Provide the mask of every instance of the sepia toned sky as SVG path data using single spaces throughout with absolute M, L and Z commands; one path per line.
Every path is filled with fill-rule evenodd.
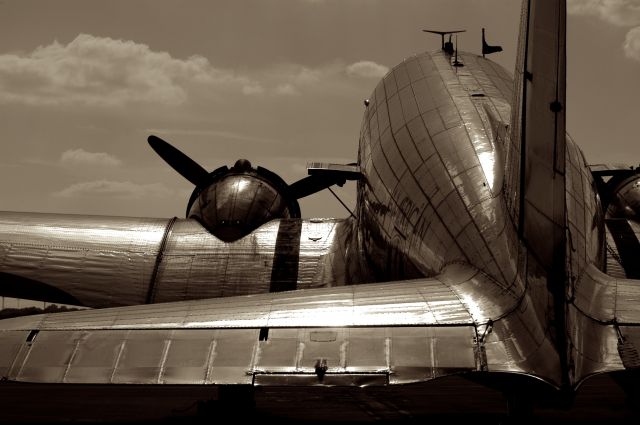
M 144 0 L 0 0 L 0 210 L 163 217 L 182 216 L 192 187 L 149 148 L 145 139 L 152 133 L 166 139 L 210 171 L 244 157 L 281 175 L 289 184 L 305 176 L 307 161 L 355 162 L 363 102 L 387 70 L 413 53 L 440 48 L 440 37 L 425 35 L 420 29 L 468 29 L 458 40 L 460 50 L 480 53 L 480 27 L 486 27 L 489 43 L 503 45 L 504 51 L 491 57 L 512 72 L 521 2 L 512 0 L 208 0 L 196 1 Z M 569 0 L 567 128 L 592 163 L 613 162 L 640 163 L 640 140 L 637 129 L 640 111 L 640 0 Z M 327 191 L 301 201 L 303 217 L 344 216 L 348 214 Z M 336 191 L 351 206 L 355 200 L 354 183 Z

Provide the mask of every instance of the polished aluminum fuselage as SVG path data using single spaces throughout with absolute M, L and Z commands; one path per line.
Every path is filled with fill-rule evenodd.
M 519 238 L 509 208 L 512 201 L 504 189 L 505 164 L 514 157 L 514 151 L 505 139 L 511 113 L 513 79 L 506 70 L 493 62 L 473 54 L 459 54 L 457 60 L 464 66 L 453 66 L 454 57 L 443 52 L 421 54 L 408 58 L 392 70 L 376 87 L 364 116 L 361 132 L 359 160 L 365 179 L 360 183 L 358 197 L 361 239 L 367 258 L 381 275 L 390 278 L 403 278 L 407 269 L 418 269 L 422 275 L 437 275 L 448 263 L 466 262 L 485 272 L 502 285 L 511 285 L 518 272 L 518 263 L 527 253 Z M 602 241 L 601 224 L 597 223 L 599 207 L 591 173 L 578 146 L 568 138 L 567 160 L 568 222 L 574 240 L 573 258 L 579 275 L 585 263 L 602 264 Z

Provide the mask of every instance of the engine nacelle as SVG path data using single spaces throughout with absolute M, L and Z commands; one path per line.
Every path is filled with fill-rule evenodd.
M 615 182 L 611 190 L 612 194 L 607 212 L 607 215 L 612 218 L 623 218 L 640 221 L 640 175 L 636 174 L 618 182 Z
M 232 168 L 222 167 L 210 173 L 211 182 L 201 189 L 197 187 L 193 192 L 187 208 L 187 217 L 196 219 L 215 236 L 224 241 L 231 242 L 241 238 L 272 219 L 281 218 L 295 218 L 300 217 L 300 210 L 298 202 L 290 193 L 288 185 L 276 174 L 262 167 L 253 168 L 248 160 L 241 159 L 237 161 Z

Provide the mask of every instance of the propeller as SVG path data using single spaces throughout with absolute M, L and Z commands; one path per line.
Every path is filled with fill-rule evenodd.
M 182 152 L 167 142 L 156 136 L 152 135 L 148 137 L 148 142 L 152 149 L 167 163 L 181 175 L 197 187 L 204 182 L 208 178 L 209 174 L 205 169 Z
M 148 138 L 148 142 L 152 149 L 167 163 L 182 176 L 199 188 L 209 181 L 209 172 L 182 152 L 164 140 L 151 134 Z M 329 173 L 309 175 L 289 185 L 282 181 L 282 184 L 286 186 L 289 196 L 294 199 L 300 199 L 327 188 L 335 184 L 342 186 L 346 181 L 356 179 L 352 176 L 346 176 L 339 172 L 329 172 Z M 258 167 L 263 170 L 263 174 L 269 173 L 275 179 L 282 180 L 280 177 L 265 169 Z

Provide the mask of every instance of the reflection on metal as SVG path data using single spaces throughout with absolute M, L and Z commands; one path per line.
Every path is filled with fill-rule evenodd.
M 616 184 L 612 189 L 613 197 L 609 205 L 608 214 L 613 217 L 625 218 L 640 221 L 640 175 L 637 174 L 639 170 L 635 170 L 635 174 Z
M 170 220 L 0 212 L 0 270 L 3 290 L 10 290 L 16 282 L 35 281 L 66 296 L 62 302 L 98 307 L 144 304 L 151 293 L 153 302 L 163 302 L 268 292 L 271 282 L 289 281 L 289 285 L 300 289 L 362 282 L 366 277 L 366 269 L 361 263 L 359 250 L 355 246 L 354 219 L 274 220 L 262 226 L 247 236 L 233 243 L 226 243 L 218 239 L 194 220 L 177 219 L 167 232 Z M 50 295 L 51 291 L 33 291 L 31 295 Z M 20 278 L 6 280 L 9 274 Z M 282 269 L 282 264 L 288 264 L 289 269 Z
M 483 328 L 482 338 L 478 337 L 477 324 L 499 322 L 521 303 L 519 299 L 499 289 L 492 280 L 468 266 L 452 265 L 437 279 L 375 284 L 251 296 L 231 299 L 214 299 L 163 305 L 152 305 L 106 310 L 88 310 L 80 313 L 18 318 L 4 321 L 3 328 L 11 343 L 7 348 L 12 355 L 0 356 L 0 367 L 7 371 L 9 379 L 21 381 L 93 383 L 119 382 L 140 383 L 159 382 L 176 383 L 160 375 L 170 365 L 189 365 L 194 374 L 190 383 L 244 383 L 251 374 L 315 375 L 317 384 L 328 385 L 338 379 L 352 379 L 351 374 L 381 374 L 392 383 L 414 382 L 455 372 L 485 370 L 523 372 L 524 360 L 507 354 L 504 344 L 518 347 L 518 352 L 525 353 L 535 347 L 533 359 L 555 357 L 554 349 L 541 339 L 533 345 L 523 346 L 506 330 L 531 321 L 533 317 L 511 320 L 506 328 L 494 327 L 492 333 Z M 39 336 L 30 346 L 19 349 L 31 329 L 39 329 Z M 476 303 L 472 305 L 460 295 L 477 292 Z M 480 340 L 486 355 L 483 364 L 477 363 Z M 496 287 L 494 296 L 481 294 L 485 288 Z M 260 338 L 261 329 L 269 329 L 269 338 Z M 272 376 L 269 382 L 295 379 L 283 376 L 277 379 Z M 538 369 L 546 380 L 544 363 Z M 237 353 L 225 359 L 222 353 Z M 19 364 L 13 361 L 24 354 Z
M 292 374 L 316 376 L 315 385 L 335 383 L 334 374 L 346 374 L 342 379 L 352 379 L 349 374 L 382 374 L 392 383 L 416 382 L 455 372 L 482 370 L 530 373 L 529 366 L 536 365 L 536 375 L 554 385 L 558 385 L 558 378 L 548 366 L 557 353 L 545 338 L 528 300 L 511 291 L 505 291 L 493 280 L 478 270 L 462 265 L 451 265 L 436 279 L 374 284 L 185 302 L 166 305 L 161 304 L 12 319 L 3 322 L 3 331 L 12 338 L 11 353 L 0 367 L 9 370 L 9 379 L 22 381 L 91 383 L 114 382 L 144 383 L 163 382 L 159 365 L 168 343 L 170 356 L 177 336 L 186 347 L 193 341 L 202 348 L 201 355 L 189 349 L 183 355 L 200 356 L 200 375 L 195 375 L 191 383 L 245 383 L 247 374 Z M 32 328 L 40 331 L 38 339 L 27 350 L 21 364 L 16 366 L 16 346 Z M 225 361 L 221 370 L 205 366 L 211 363 L 209 346 L 215 343 L 215 361 L 222 362 L 221 353 L 231 342 L 239 354 Z M 513 329 L 526 330 L 536 338 L 522 340 L 512 333 Z M 322 382 L 318 381 L 318 359 L 327 366 Z M 263 329 L 269 329 L 268 338 L 260 337 Z M 269 382 L 283 382 L 271 377 Z
M 297 200 L 289 194 L 288 186 L 282 179 L 275 174 L 261 167 L 253 169 L 248 161 L 240 160 L 227 172 L 221 173 L 208 185 L 203 189 L 197 187 L 194 192 L 195 201 L 189 206 L 188 217 L 196 219 L 216 237 L 226 242 L 230 242 L 238 240 L 272 219 L 281 218 L 300 217 L 300 210 Z
M 574 300 L 569 306 L 570 340 L 571 354 L 576 363 L 573 378 L 577 383 L 596 373 L 609 372 L 637 366 L 632 359 L 633 350 L 640 346 L 640 329 L 636 326 L 640 321 L 640 310 L 637 305 L 640 300 L 640 286 L 637 281 L 625 279 L 615 279 L 601 272 L 590 264 L 572 289 Z
M 589 168 L 579 147 L 564 131 L 565 1 L 524 1 L 515 82 L 504 68 L 477 55 L 456 52 L 459 68 L 446 51 L 413 55 L 392 69 L 376 87 L 365 110 L 361 129 L 358 165 L 344 168 L 325 165 L 309 171 L 312 175 L 288 187 L 298 198 L 358 174 L 358 200 L 355 218 L 303 220 L 277 206 L 278 214 L 264 208 L 260 226 L 222 241 L 194 219 L 176 220 L 167 233 L 167 220 L 4 213 L 0 214 L 0 271 L 42 281 L 93 307 L 121 306 L 125 307 L 19 318 L 0 321 L 0 375 L 14 381 L 58 383 L 330 385 L 388 385 L 421 382 L 456 373 L 493 372 L 538 381 L 571 392 L 592 374 L 637 368 L 636 354 L 640 344 L 640 283 L 611 276 L 601 270 L 613 262 L 604 245 L 625 265 L 635 254 L 605 222 L 602 199 L 611 219 L 621 219 L 637 238 L 640 226 L 629 214 L 637 209 L 636 182 L 629 175 L 605 181 L 597 170 Z M 220 175 L 222 186 L 210 185 L 194 195 L 194 208 L 242 212 L 243 217 L 259 216 L 254 196 L 276 199 L 278 195 L 240 164 L 243 172 Z M 140 305 L 148 292 L 158 304 Z M 203 173 L 191 169 L 192 180 Z

